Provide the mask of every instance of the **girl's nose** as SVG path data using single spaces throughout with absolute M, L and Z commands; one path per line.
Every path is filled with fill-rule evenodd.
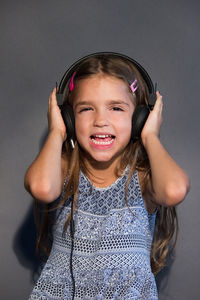
M 107 114 L 104 112 L 96 112 L 94 120 L 94 126 L 97 127 L 101 127 L 108 126 L 109 124 L 109 122 Z

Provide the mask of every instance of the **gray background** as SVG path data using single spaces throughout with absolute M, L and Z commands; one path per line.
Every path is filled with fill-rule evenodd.
M 97 51 L 113 51 L 125 53 L 137 60 L 147 69 L 153 80 L 157 82 L 164 101 L 164 118 L 161 135 L 162 142 L 173 157 L 187 172 L 191 180 L 191 190 L 184 202 L 178 208 L 180 227 L 179 237 L 175 253 L 175 262 L 159 274 L 158 281 L 160 292 L 159 299 L 192 300 L 200 299 L 200 285 L 199 274 L 200 264 L 199 251 L 200 247 L 199 228 L 200 224 L 199 217 L 200 206 L 199 187 L 199 113 L 200 105 L 198 88 L 199 84 L 200 66 L 199 62 L 200 44 L 199 34 L 200 28 L 200 2 L 196 0 L 184 1 L 117 0 L 41 1 L 0 1 L 0 105 L 0 152 L 0 169 L 1 174 L 0 187 L 1 197 L 0 220 L 0 299 L 27 299 L 33 285 L 33 279 L 36 278 L 37 261 L 34 252 L 35 237 L 32 214 L 33 199 L 23 188 L 24 173 L 39 151 L 47 133 L 47 110 L 49 93 L 71 63 L 84 55 Z

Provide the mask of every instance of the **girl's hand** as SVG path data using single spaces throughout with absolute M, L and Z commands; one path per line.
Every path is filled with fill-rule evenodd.
M 159 137 L 159 134 L 162 121 L 162 108 L 163 106 L 162 97 L 158 91 L 156 92 L 157 98 L 153 109 L 150 113 L 147 119 L 143 129 L 141 133 L 141 136 L 144 147 L 145 146 L 147 138 L 152 135 Z
M 48 124 L 49 132 L 55 130 L 60 133 L 63 139 L 64 142 L 67 138 L 66 127 L 63 120 L 60 109 L 57 104 L 56 93 L 56 88 L 54 88 L 52 93 L 50 95 L 48 105 L 48 114 L 47 112 Z

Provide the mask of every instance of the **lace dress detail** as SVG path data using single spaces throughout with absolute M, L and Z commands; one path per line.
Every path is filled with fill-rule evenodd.
M 158 300 L 155 279 L 150 266 L 150 254 L 155 222 L 156 214 L 149 214 L 145 208 L 139 184 L 138 175 L 136 171 L 133 175 L 129 185 L 127 197 L 132 214 L 125 203 L 125 189 L 128 173 L 128 169 L 126 169 L 123 175 L 113 184 L 106 188 L 98 188 L 94 187 L 83 173 L 80 173 L 79 188 L 79 197 L 77 206 L 74 216 L 75 231 L 74 240 L 73 263 L 73 272 L 75 280 L 75 299 L 78 300 L 82 299 L 87 300 L 91 299 L 98 300 L 114 299 L 118 300 L 122 299 L 129 300 Z M 72 284 L 70 270 L 70 262 L 71 242 L 69 228 L 63 235 L 63 226 L 70 211 L 70 204 L 59 209 L 53 231 L 54 239 L 52 249 L 50 255 L 36 284 L 30 296 L 29 300 L 66 299 L 72 299 Z

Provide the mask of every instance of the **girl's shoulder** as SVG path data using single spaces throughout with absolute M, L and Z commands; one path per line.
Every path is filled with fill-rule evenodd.
M 156 209 L 159 206 L 155 203 L 154 199 L 153 194 L 152 184 L 151 181 L 150 176 L 146 177 L 145 173 L 141 171 L 138 171 L 138 177 L 141 190 L 144 201 L 145 206 L 147 210 L 150 214 L 154 213 Z

